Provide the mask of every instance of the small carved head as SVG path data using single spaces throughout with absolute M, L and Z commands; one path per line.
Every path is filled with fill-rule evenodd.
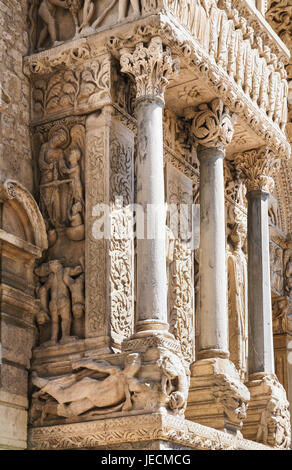
M 63 148 L 67 145 L 68 141 L 68 136 L 66 130 L 63 128 L 61 128 L 57 130 L 49 136 L 50 144 L 55 148 Z
M 55 273 L 61 270 L 62 270 L 62 265 L 60 261 L 58 260 L 52 260 L 54 261 L 50 261 L 49 264 L 50 271 L 53 273 Z

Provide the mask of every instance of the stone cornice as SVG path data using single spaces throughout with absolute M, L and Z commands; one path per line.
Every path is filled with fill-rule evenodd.
M 197 73 L 201 74 L 202 78 L 219 98 L 230 108 L 231 112 L 236 113 L 247 123 L 260 138 L 262 143 L 266 142 L 270 148 L 286 159 L 290 152 L 290 148 L 285 135 L 266 113 L 261 110 L 235 81 L 230 79 L 227 72 L 217 65 L 192 36 L 183 28 L 171 21 L 164 15 L 155 15 L 143 20 L 139 20 L 131 25 L 119 25 L 108 31 L 103 31 L 85 39 L 80 39 L 38 54 L 25 58 L 24 64 L 26 73 L 37 77 L 42 74 L 48 73 L 61 67 L 73 67 L 76 63 L 80 64 L 93 58 L 105 52 L 105 43 L 110 40 L 111 50 L 119 57 L 118 50 L 127 47 L 133 47 L 139 42 L 147 42 L 154 36 L 161 36 L 165 44 L 171 47 L 173 53 L 181 58 L 182 64 Z
M 247 0 L 233 0 L 233 6 L 238 10 L 239 14 L 247 20 L 249 26 L 253 28 L 255 32 L 255 34 L 259 36 L 263 39 L 264 43 L 270 47 L 272 52 L 276 54 L 284 63 L 288 63 L 290 55 L 289 50 L 285 44 L 269 24 L 265 18 L 253 4 Z
M 103 417 L 99 420 L 95 421 L 46 427 L 30 428 L 29 433 L 28 444 L 30 449 L 54 450 L 61 449 L 71 449 L 107 447 L 125 443 L 143 442 L 153 440 L 169 441 L 179 446 L 200 450 L 273 450 L 266 446 L 224 433 L 183 419 L 177 416 L 156 414 L 121 416 L 113 418 Z

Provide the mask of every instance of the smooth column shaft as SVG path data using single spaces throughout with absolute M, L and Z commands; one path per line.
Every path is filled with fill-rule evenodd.
M 249 373 L 274 373 L 274 359 L 271 298 L 270 275 L 269 231 L 268 220 L 268 204 L 269 194 L 263 191 L 259 190 L 257 191 L 252 191 L 248 193 L 248 298 L 249 320 Z
M 200 272 L 200 285 L 199 348 L 199 358 L 208 357 L 228 357 L 228 333 L 227 300 L 226 295 L 227 289 L 225 248 L 225 208 L 223 162 L 225 154 L 219 149 L 198 147 L 198 154 L 200 165 L 200 195 L 201 217 Z
M 165 217 L 164 206 L 165 202 L 164 185 L 163 138 L 162 116 L 163 106 L 162 100 L 146 98 L 137 102 L 136 113 L 138 125 L 137 140 L 138 149 L 137 164 L 137 203 L 143 207 L 145 215 L 144 239 L 138 237 L 137 244 L 137 323 L 146 322 L 154 323 L 167 325 L 166 262 L 165 233 Z M 156 212 L 156 216 L 149 220 L 149 215 Z M 138 235 L 140 231 L 138 225 L 137 229 Z

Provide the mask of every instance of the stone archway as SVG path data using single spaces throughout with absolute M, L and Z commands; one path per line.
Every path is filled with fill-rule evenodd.
M 27 379 L 30 362 L 31 352 L 34 340 L 34 318 L 37 311 L 37 306 L 35 298 L 34 271 L 35 260 L 41 257 L 43 252 L 48 246 L 45 224 L 36 202 L 28 190 L 16 181 L 6 180 L 0 184 L 0 319 L 0 339 L 2 356 L 0 363 L 0 412 L 1 416 L 0 429 L 0 447 L 8 448 L 21 449 L 26 447 L 27 421 Z

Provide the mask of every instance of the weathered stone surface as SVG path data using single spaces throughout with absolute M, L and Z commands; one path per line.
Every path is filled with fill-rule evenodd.
M 0 387 L 0 447 L 25 448 L 26 435 L 26 411 L 29 407 L 31 448 L 158 449 L 241 449 L 288 448 L 290 444 L 288 401 L 292 396 L 290 357 L 292 279 L 290 131 L 291 121 L 291 64 L 286 44 L 291 48 L 291 17 L 288 1 L 206 0 L 102 0 L 8 0 L 0 3 L 0 177 L 0 320 L 1 342 Z M 192 203 L 200 204 L 200 231 L 191 208 Z M 265 13 L 281 38 L 275 34 L 264 18 Z

